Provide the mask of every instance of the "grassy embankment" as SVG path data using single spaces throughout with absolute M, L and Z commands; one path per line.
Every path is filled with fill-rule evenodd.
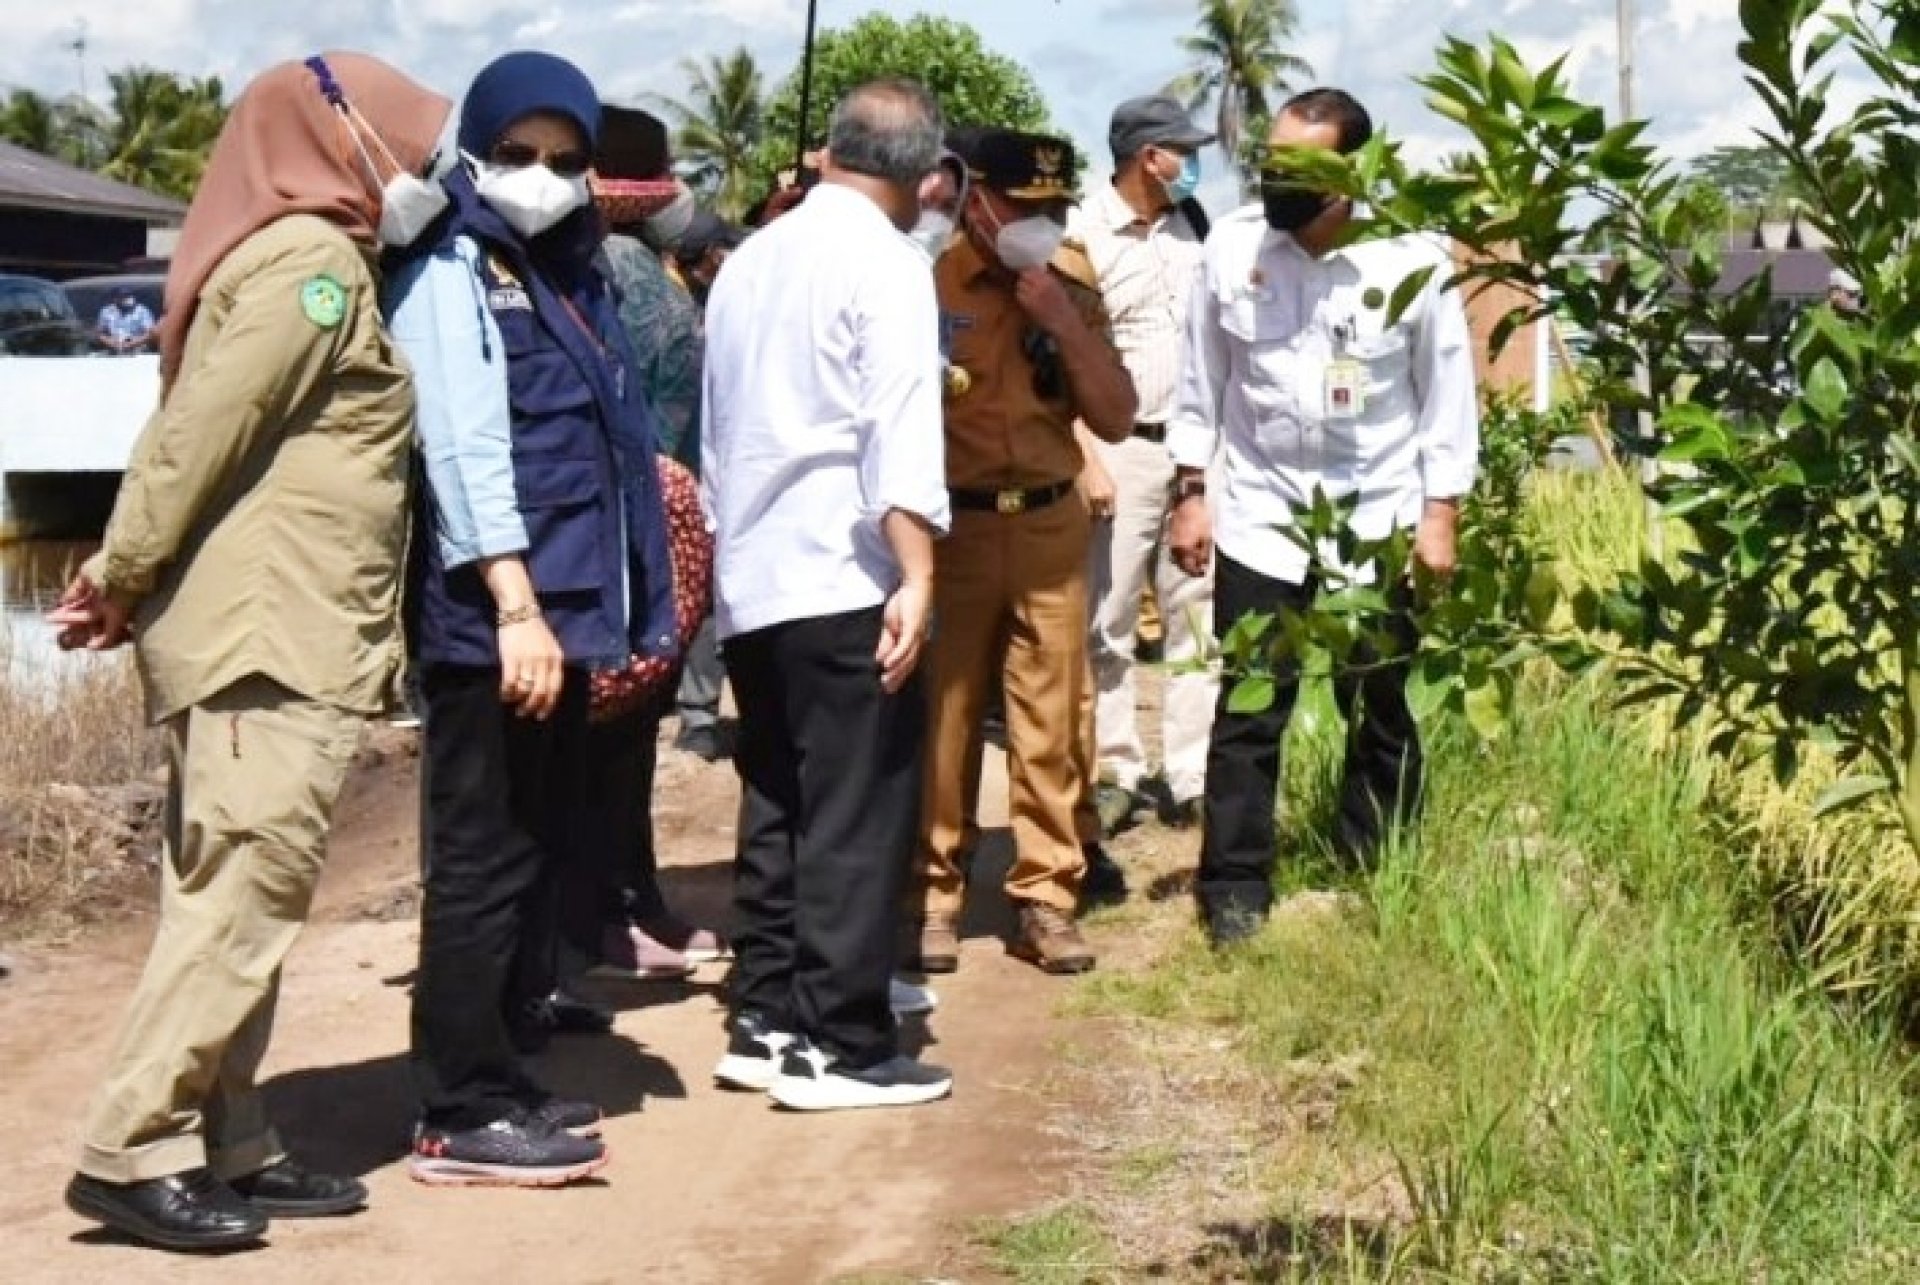
M 1082 1049 L 1069 1093 L 1090 1169 L 1067 1205 L 982 1233 L 990 1253 L 1020 1282 L 1183 1280 L 1894 1282 L 1920 1279 L 1920 1106 L 1898 1019 L 1914 991 L 1920 882 L 1911 853 L 1871 816 L 1815 831 L 1806 804 L 1818 782 L 1787 792 L 1716 766 L 1652 712 L 1615 712 L 1604 677 L 1577 684 L 1537 674 L 1510 736 L 1484 748 L 1452 724 L 1430 728 L 1430 806 L 1419 836 L 1365 875 L 1333 869 L 1315 844 L 1333 804 L 1340 729 L 1323 699 L 1306 703 L 1288 751 L 1287 902 L 1257 944 L 1220 960 L 1202 946 L 1179 894 L 1118 911 L 1107 935 L 1138 947 L 1139 965 L 1100 974 L 1077 1003 L 1113 1033 L 1098 1055 Z M 1530 511 L 1571 566 L 1591 576 L 1629 556 L 1640 540 L 1637 498 L 1619 483 L 1543 478 Z

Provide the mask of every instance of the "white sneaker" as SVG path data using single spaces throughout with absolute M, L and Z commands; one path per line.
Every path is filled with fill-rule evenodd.
M 771 1088 L 779 1074 L 784 1053 L 797 1040 L 793 1034 L 773 1027 L 760 1012 L 742 1011 L 728 1018 L 729 1045 L 714 1071 L 714 1079 L 723 1087 L 763 1093 Z
M 775 1103 L 790 1110 L 812 1112 L 923 1104 L 943 1098 L 952 1092 L 951 1072 L 901 1055 L 872 1067 L 856 1069 L 843 1066 L 803 1039 L 787 1049 L 778 1076 L 769 1092 Z
M 897 977 L 890 979 L 889 996 L 890 1008 L 896 1017 L 928 1014 L 937 1009 L 939 1002 L 936 992 L 930 987 L 912 983 Z

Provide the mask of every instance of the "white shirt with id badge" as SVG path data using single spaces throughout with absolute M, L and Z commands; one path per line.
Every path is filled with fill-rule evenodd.
M 1459 497 L 1473 485 L 1478 453 L 1478 413 L 1471 334 L 1458 296 L 1441 288 L 1451 269 L 1444 244 L 1415 236 L 1352 245 L 1315 260 L 1287 234 L 1270 230 L 1257 204 L 1223 219 L 1209 240 L 1189 319 L 1179 395 L 1166 442 L 1177 465 L 1207 468 L 1219 447 L 1214 541 L 1224 554 L 1264 575 L 1298 584 L 1309 569 L 1307 554 L 1279 531 L 1319 488 L 1336 498 L 1360 496 L 1353 527 L 1367 539 L 1417 524 L 1426 499 Z M 1430 265 L 1435 274 L 1396 324 L 1387 325 L 1387 302 L 1406 277 Z

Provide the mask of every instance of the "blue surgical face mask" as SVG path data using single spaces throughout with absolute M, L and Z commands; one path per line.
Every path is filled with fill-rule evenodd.
M 1171 180 L 1162 181 L 1169 199 L 1175 205 L 1194 197 L 1201 180 L 1200 158 L 1196 152 L 1184 156 L 1179 173 Z

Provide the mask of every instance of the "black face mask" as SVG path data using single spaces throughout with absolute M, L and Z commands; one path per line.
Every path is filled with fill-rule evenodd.
M 1332 205 L 1333 199 L 1325 194 L 1272 178 L 1262 180 L 1261 191 L 1266 221 L 1273 229 L 1290 233 L 1297 231 L 1311 223 Z

